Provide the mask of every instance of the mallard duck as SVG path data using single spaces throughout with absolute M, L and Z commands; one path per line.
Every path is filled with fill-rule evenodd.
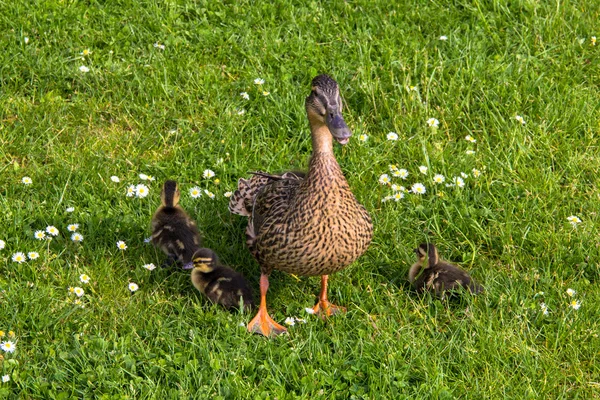
M 192 257 L 201 245 L 201 238 L 196 223 L 188 215 L 179 204 L 180 193 L 177 183 L 172 180 L 166 180 L 163 186 L 161 194 L 161 205 L 153 215 L 151 224 L 152 228 L 151 242 L 168 255 L 171 260 L 177 260 L 182 264 L 184 269 L 192 269 Z
M 462 287 L 469 290 L 472 294 L 477 294 L 483 291 L 483 287 L 476 283 L 467 272 L 452 264 L 439 258 L 438 251 L 435 245 L 423 243 L 415 250 L 417 257 L 417 262 L 412 265 L 409 271 L 409 281 L 413 284 L 415 289 L 420 293 L 426 290 L 433 291 L 436 296 L 443 299 L 447 293 Z
M 260 289 L 261 301 L 258 313 L 248 326 L 248 330 L 267 336 L 283 333 L 287 330 L 271 318 L 267 311 L 266 296 L 269 285 L 269 275 L 275 269 L 297 275 L 312 276 L 321 275 L 321 289 L 319 300 L 313 309 L 323 317 L 345 311 L 345 308 L 336 306 L 329 302 L 327 295 L 328 275 L 347 267 L 366 251 L 372 238 L 372 225 L 370 215 L 354 196 L 333 154 L 333 139 L 344 146 L 349 140 L 351 133 L 342 116 L 342 103 L 337 82 L 327 75 L 319 75 L 313 79 L 311 93 L 306 99 L 305 106 L 310 125 L 313 150 L 307 175 L 291 172 L 275 175 L 258 172 L 249 179 L 239 179 L 238 188 L 230 199 L 229 208 L 232 213 L 249 217 L 246 233 L 248 247 L 261 267 Z
M 201 248 L 194 253 L 193 262 L 193 269 L 191 273 L 191 278 L 193 285 L 213 302 L 221 305 L 227 308 L 236 308 L 240 306 L 240 300 L 241 298 L 245 309 L 249 310 L 253 307 L 254 303 L 252 292 L 246 280 L 243 275 L 226 266 L 220 264 L 217 255 L 213 250 L 206 248 Z

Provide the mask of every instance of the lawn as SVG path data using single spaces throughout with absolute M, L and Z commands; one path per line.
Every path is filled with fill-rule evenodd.
M 600 43 L 596 45 L 600 5 L 597 1 L 310 1 L 104 1 L 0 1 L 0 309 L 0 398 L 47 399 L 94 398 L 334 399 L 419 398 L 600 398 L 600 257 L 598 173 L 600 169 Z M 325 72 L 337 79 L 344 102 L 344 117 L 354 134 L 347 146 L 334 151 L 354 193 L 374 219 L 374 239 L 367 253 L 347 269 L 330 277 L 330 299 L 349 310 L 324 322 L 304 310 L 315 305 L 320 280 L 273 272 L 268 298 L 271 315 L 281 323 L 288 317 L 299 318 L 286 335 L 271 339 L 249 334 L 244 327 L 253 315 L 226 311 L 208 302 L 191 284 L 188 271 L 160 267 L 166 257 L 145 241 L 164 179 L 177 179 L 182 189 L 182 205 L 197 221 L 207 246 L 215 249 L 223 262 L 244 273 L 258 297 L 259 267 L 244 245 L 245 218 L 228 214 L 226 193 L 236 189 L 237 179 L 259 169 L 272 172 L 305 168 L 312 150 L 304 104 L 313 76 Z M 435 242 L 443 257 L 460 265 L 485 287 L 485 293 L 450 302 L 416 294 L 407 282 L 408 269 L 415 259 L 413 248 L 425 241 Z M 142 184 L 148 189 L 146 196 L 128 195 L 128 187 Z M 417 182 L 425 186 L 423 195 L 411 190 Z M 197 186 L 202 195 L 194 198 L 189 191 Z M 435 174 L 444 175 L 444 182 L 434 183 Z M 45 230 L 54 225 L 56 237 Z

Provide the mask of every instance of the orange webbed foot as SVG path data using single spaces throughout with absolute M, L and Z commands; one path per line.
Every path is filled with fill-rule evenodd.
M 266 337 L 274 337 L 287 332 L 287 329 L 273 320 L 267 312 L 260 308 L 256 316 L 252 319 L 248 325 L 248 331 L 252 333 L 257 333 L 262 335 Z
M 344 313 L 346 312 L 346 308 L 341 306 L 337 306 L 331 303 L 327 300 L 320 300 L 313 308 L 313 312 L 318 315 L 323 319 L 330 316 L 337 314 Z

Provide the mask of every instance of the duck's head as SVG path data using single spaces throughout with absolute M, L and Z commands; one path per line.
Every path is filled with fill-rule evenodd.
M 167 180 L 164 184 L 162 189 L 161 196 L 161 201 L 163 206 L 168 207 L 173 207 L 177 205 L 180 197 L 180 193 L 177 182 L 171 180 Z
M 194 271 L 205 273 L 209 273 L 213 271 L 218 263 L 218 258 L 216 254 L 213 250 L 206 248 L 199 248 L 194 254 L 192 259 Z
M 415 250 L 417 257 L 418 261 L 420 261 L 425 268 L 436 265 L 439 259 L 438 252 L 436 246 L 432 244 L 423 243 L 418 246 Z
M 310 123 L 316 125 L 326 125 L 332 135 L 339 143 L 343 145 L 347 144 L 351 135 L 351 131 L 345 122 L 342 115 L 342 101 L 339 92 L 339 88 L 337 83 L 334 79 L 327 75 L 323 74 L 315 77 L 312 81 L 311 94 L 306 98 L 305 105 Z

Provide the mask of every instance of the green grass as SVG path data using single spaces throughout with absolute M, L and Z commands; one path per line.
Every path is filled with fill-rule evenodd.
M 333 1 L 209 2 L 167 1 L 40 1 L 1 1 L 0 62 L 0 237 L 7 245 L 0 253 L 0 331 L 15 331 L 16 352 L 0 352 L 0 375 L 10 375 L 10 382 L 0 384 L 1 398 L 254 398 L 600 398 L 598 225 L 599 221 L 600 45 L 592 46 L 590 37 L 597 34 L 600 5 L 593 1 L 463 1 L 445 2 Z M 305 167 L 311 150 L 303 103 L 314 75 L 325 72 L 337 78 L 345 103 L 344 117 L 356 136 L 335 154 L 356 196 L 372 214 L 376 234 L 368 252 L 349 268 L 330 278 L 330 298 L 349 312 L 324 322 L 302 311 L 315 303 L 319 280 L 273 272 L 268 307 L 278 322 L 295 315 L 308 321 L 290 328 L 290 334 L 270 340 L 248 334 L 240 325 L 251 316 L 225 312 L 200 296 L 183 271 L 142 269 L 143 263 L 161 264 L 165 257 L 145 242 L 163 179 L 176 178 L 184 189 L 182 204 L 198 221 L 208 246 L 249 278 L 258 295 L 259 267 L 244 246 L 245 219 L 229 215 L 224 193 L 235 189 L 237 180 L 256 168 L 273 172 Z M 426 239 L 437 243 L 442 255 L 469 270 L 487 289 L 483 295 L 449 304 L 412 292 L 406 278 L 415 246 Z M 393 177 L 396 184 L 425 183 L 426 195 L 409 194 L 401 201 L 381 202 L 392 191 L 377 182 L 392 163 L 411 172 L 406 182 Z M 443 173 L 448 180 L 475 167 L 483 172 L 478 179 L 469 176 L 463 189 L 432 185 L 433 173 Z M 139 172 L 155 176 L 146 199 L 125 197 L 126 186 L 140 183 Z M 33 232 L 54 224 L 62 234 L 50 242 L 34 240 Z M 39 251 L 41 258 L 18 265 L 10 259 L 15 252 Z M 192 199 L 186 192 L 195 185 L 216 193 L 216 199 Z M 66 226 L 77 221 L 85 238 L 81 244 L 72 243 Z M 83 308 L 73 304 L 68 286 L 84 287 Z M 570 309 L 567 288 L 575 288 L 580 310 Z M 201 178 L 204 169 L 215 170 L 219 183 Z M 583 221 L 574 229 L 566 219 L 577 214 Z M 427 127 L 428 117 L 441 121 L 438 130 Z M 114 244 L 125 239 L 129 248 L 121 253 Z M 89 285 L 78 282 L 82 272 L 92 276 Z M 132 295 L 126 287 L 131 280 L 141 288 Z M 391 130 L 399 134 L 397 143 L 385 140 Z M 266 79 L 262 89 L 252 83 L 257 76 Z M 429 166 L 428 176 L 419 174 L 419 165 Z M 542 315 L 540 303 L 547 303 L 550 315 Z M 356 140 L 361 133 L 370 136 L 366 144 Z M 20 182 L 25 175 L 34 181 L 29 187 Z M 474 145 L 463 139 L 468 133 L 478 141 Z M 526 125 L 516 122 L 515 115 L 523 115 Z

